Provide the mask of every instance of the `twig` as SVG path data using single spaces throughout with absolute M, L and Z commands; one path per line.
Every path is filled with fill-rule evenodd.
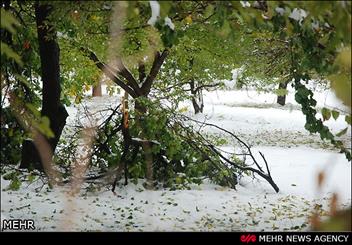
M 259 151 L 259 153 L 261 156 L 266 166 L 267 172 L 269 177 L 270 176 L 271 178 L 271 174 L 269 169 L 268 164 L 262 152 Z
M 229 134 L 242 144 L 242 145 L 246 147 L 249 153 L 249 155 L 252 159 L 253 161 L 261 172 L 263 172 L 262 168 L 260 166 L 254 157 L 251 150 L 250 146 L 249 146 L 237 136 L 231 132 L 214 124 L 203 122 L 201 122 L 197 120 L 191 118 L 183 115 L 183 116 L 188 118 L 190 120 L 199 123 L 203 123 L 205 125 L 214 127 Z
M 279 188 L 278 187 L 274 182 L 271 177 L 269 173 L 267 174 L 266 174 L 262 171 L 260 171 L 256 169 L 249 167 L 244 167 L 240 166 L 237 164 L 231 161 L 225 157 L 212 146 L 210 146 L 211 149 L 221 157 L 221 158 L 235 167 L 244 171 L 246 171 L 248 170 L 253 172 L 256 173 L 269 182 L 269 183 L 274 189 L 277 193 L 279 192 Z

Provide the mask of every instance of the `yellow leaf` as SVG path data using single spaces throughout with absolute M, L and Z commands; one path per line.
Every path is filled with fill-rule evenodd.
M 183 107 L 178 110 L 180 111 L 178 112 L 183 113 L 188 111 L 188 107 Z
M 187 24 L 191 24 L 192 22 L 192 17 L 193 16 L 189 15 L 185 18 L 185 20 Z

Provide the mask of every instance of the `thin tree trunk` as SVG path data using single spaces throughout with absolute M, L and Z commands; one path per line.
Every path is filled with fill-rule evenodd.
M 279 104 L 283 106 L 285 105 L 286 99 L 286 95 L 278 95 L 277 102 Z M 286 82 L 280 83 L 278 88 L 281 89 L 286 89 L 288 84 L 287 80 Z
M 64 106 L 60 102 L 60 92 L 61 94 L 60 79 L 59 52 L 59 48 L 56 37 L 56 31 L 53 25 L 50 23 L 49 16 L 52 10 L 52 6 L 48 4 L 41 4 L 37 2 L 35 5 L 35 13 L 37 26 L 39 49 L 41 64 L 41 69 L 43 86 L 42 91 L 42 116 L 48 117 L 50 121 L 50 128 L 54 134 L 53 138 L 47 139 L 53 152 L 54 152 L 60 138 L 63 129 L 65 125 L 68 114 Z M 20 167 L 25 168 L 32 166 L 38 169 L 43 169 L 38 156 L 38 152 L 33 146 L 33 142 L 24 141 L 22 152 L 22 159 Z
M 195 113 L 195 114 L 202 113 L 203 111 L 204 106 L 203 101 L 202 94 L 200 89 L 197 90 L 195 87 L 195 83 L 193 79 L 191 79 L 189 85 L 190 83 L 190 86 L 192 97 L 191 99 L 192 103 Z M 198 102 L 197 100 L 198 98 Z
M 192 103 L 195 113 L 196 114 L 201 113 L 203 112 L 202 107 L 199 106 L 198 103 L 194 97 L 192 97 Z
M 144 152 L 145 161 L 146 165 L 146 183 L 145 188 L 150 190 L 154 188 L 153 181 L 153 162 L 152 147 L 150 143 L 149 142 L 145 142 L 142 144 L 142 148 Z M 144 118 L 147 112 L 147 107 L 139 102 L 138 101 L 138 97 L 135 101 L 135 105 L 136 125 L 140 128 L 142 129 L 142 126 Z M 141 134 L 140 137 L 145 140 L 145 136 L 143 130 L 141 130 Z
M 147 180 L 145 188 L 150 190 L 154 188 L 153 179 L 153 162 L 152 147 L 150 143 L 148 142 L 144 143 L 143 143 L 142 147 L 143 147 L 145 157 L 146 167 L 146 178 Z

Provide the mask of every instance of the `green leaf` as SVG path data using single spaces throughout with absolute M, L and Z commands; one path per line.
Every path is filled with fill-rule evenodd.
M 338 118 L 340 113 L 337 111 L 333 110 L 331 112 L 332 116 L 336 121 L 337 119 Z
M 50 127 L 50 120 L 47 116 L 43 116 L 41 119 L 41 124 L 40 122 L 39 127 L 38 129 L 47 136 L 51 138 L 52 137 L 54 137 L 54 133 L 52 131 Z
M 13 179 L 12 180 L 9 186 L 8 185 L 8 189 L 15 191 L 19 190 L 19 189 L 21 185 L 21 182 L 17 177 Z
M 51 138 L 55 137 L 54 133 L 53 132 L 50 127 L 50 119 L 46 116 L 41 116 L 41 114 L 39 110 L 38 111 L 34 104 L 29 103 L 26 103 L 26 107 L 31 111 L 35 118 L 34 119 L 31 123 L 37 129 L 43 134 L 48 137 Z
M 34 116 L 39 117 L 40 117 L 40 113 L 39 111 L 34 104 L 30 103 L 26 103 L 26 107 L 31 111 L 29 112 L 32 112 Z
M 15 78 L 27 86 L 28 88 L 33 89 L 33 86 L 28 82 L 24 76 L 18 74 L 14 74 Z
M 342 135 L 346 134 L 346 133 L 348 129 L 348 127 L 346 127 L 346 128 L 342 130 L 338 133 L 335 135 L 338 137 L 342 136 Z
M 35 175 L 31 174 L 30 174 L 27 176 L 28 182 L 32 183 L 35 179 Z
M 2 8 L 1 9 L 1 25 L 0 23 L 1 28 L 5 29 L 14 34 L 16 31 L 14 27 L 15 26 L 20 26 L 20 24 L 12 15 L 12 14 Z
M 288 90 L 286 89 L 277 89 L 274 91 L 276 95 L 280 96 L 284 96 L 288 94 Z
M 219 35 L 220 33 L 220 36 L 225 38 L 230 34 L 231 30 L 231 28 L 229 22 L 226 20 L 225 20 L 223 25 L 220 30 Z
M 324 122 L 325 121 L 330 119 L 331 115 L 331 111 L 328 109 L 324 107 L 324 109 L 323 107 L 321 111 L 323 118 Z
M 179 185 L 180 184 L 182 184 L 182 179 L 180 177 L 176 177 L 175 179 L 175 183 Z
M 332 87 L 336 95 L 343 103 L 349 107 L 351 107 L 351 73 L 345 72 L 347 73 L 340 73 L 329 76 L 329 78 L 332 82 Z
M 345 117 L 345 121 L 350 125 L 351 125 L 351 116 L 350 115 L 346 115 Z
M 18 65 L 23 66 L 23 63 L 20 56 L 11 48 L 5 43 L 1 42 L 0 44 L 1 54 L 2 56 L 3 54 L 9 58 L 14 60 Z
M 171 3 L 167 1 L 159 1 L 160 9 L 160 17 L 162 18 L 166 18 L 164 17 L 168 16 L 169 11 L 171 7 Z
M 3 174 L 3 179 L 6 180 L 11 180 L 17 177 L 17 173 L 14 171 L 9 173 L 8 173 L 4 175 Z
M 214 6 L 210 4 L 210 5 L 207 6 L 204 13 L 204 18 L 208 18 L 210 16 L 214 13 Z

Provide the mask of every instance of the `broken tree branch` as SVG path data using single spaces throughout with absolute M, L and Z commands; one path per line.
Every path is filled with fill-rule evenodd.
M 269 171 L 266 175 L 263 171 L 260 171 L 251 167 L 243 167 L 231 161 L 227 158 L 223 156 L 220 152 L 216 150 L 214 146 L 211 145 L 210 148 L 224 160 L 233 166 L 243 171 L 248 171 L 248 170 L 258 174 L 259 175 L 267 181 L 274 189 L 277 193 L 279 192 L 279 188 L 278 187 L 273 180 L 270 175 L 270 173 Z
M 168 50 L 166 48 L 160 55 L 160 52 L 156 52 L 155 55 L 154 61 L 151 69 L 150 72 L 142 86 L 142 90 L 144 95 L 148 95 L 150 91 L 152 84 L 156 77 L 160 69 L 168 54 Z
M 97 56 L 94 52 L 87 48 L 81 47 L 80 50 L 86 54 L 88 55 L 88 56 L 95 64 L 100 70 L 104 72 L 104 74 L 123 89 L 134 98 L 138 97 L 137 93 L 135 92 L 133 88 L 132 88 L 128 85 L 119 79 L 114 73 L 109 66 L 99 60 Z
M 198 123 L 202 123 L 203 125 L 210 126 L 214 127 L 222 131 L 227 133 L 233 137 L 244 146 L 247 150 L 250 156 L 257 167 L 262 173 L 263 171 L 262 169 L 254 157 L 251 150 L 251 147 L 242 140 L 237 136 L 231 132 L 214 124 L 203 122 L 201 122 L 197 120 L 193 119 L 189 117 L 186 117 L 190 120 Z
M 121 59 L 119 57 L 117 60 L 117 70 L 118 74 L 119 74 L 126 79 L 127 82 L 134 90 L 139 96 L 142 95 L 142 91 L 137 82 L 131 73 L 123 63 Z
M 253 168 L 248 166 L 241 166 L 230 160 L 223 155 L 220 151 L 216 149 L 216 147 L 207 140 L 200 132 L 196 132 L 201 139 L 208 144 L 205 145 L 218 156 L 222 159 L 236 168 L 241 170 L 244 171 L 250 171 L 257 174 L 263 178 L 273 187 L 276 192 L 279 192 L 279 188 L 273 180 L 269 169 L 268 164 L 264 156 L 261 152 L 259 152 L 266 166 L 267 172 L 268 173 L 265 173 L 258 163 L 253 154 L 249 146 L 244 142 L 237 136 L 231 132 L 218 126 L 214 124 L 203 122 L 198 121 L 183 115 L 181 115 L 181 117 L 185 117 L 190 120 L 199 123 L 203 125 L 215 127 L 216 128 L 227 133 L 233 137 L 238 141 L 247 149 L 248 153 L 246 156 L 250 156 L 254 163 L 257 167 L 258 169 Z

